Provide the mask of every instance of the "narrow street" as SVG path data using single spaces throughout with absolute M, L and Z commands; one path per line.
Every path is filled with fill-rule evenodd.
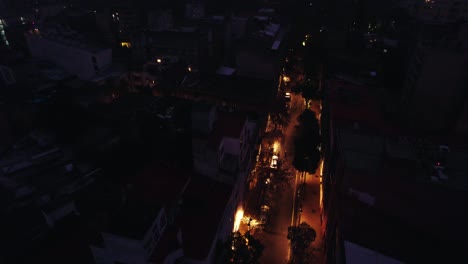
M 248 231 L 261 241 L 264 246 L 264 250 L 259 262 L 266 264 L 287 264 L 291 256 L 290 244 L 287 238 L 289 226 L 296 225 L 306 221 L 316 232 L 316 239 L 310 246 L 313 255 L 314 263 L 322 263 L 321 253 L 318 249 L 322 249 L 321 192 L 321 167 L 313 174 L 306 173 L 304 178 L 302 173 L 294 169 L 292 163 L 294 156 L 294 144 L 298 117 L 307 107 L 316 113 L 316 117 L 320 121 L 321 113 L 321 101 L 313 101 L 307 106 L 301 94 L 290 93 L 289 112 L 287 125 L 278 129 L 282 131 L 282 136 L 272 142 L 271 138 L 263 138 L 260 158 L 257 165 L 264 168 L 270 165 L 273 155 L 277 156 L 278 162 L 282 168 L 289 169 L 293 175 L 288 185 L 273 187 L 269 184 L 265 184 L 254 175 L 252 179 L 247 197 L 244 217 L 239 229 L 242 233 Z M 289 87 L 285 82 L 280 82 L 278 89 L 278 103 L 285 95 L 285 91 L 290 92 L 290 87 L 301 82 L 304 78 L 303 65 L 299 64 L 299 70 L 292 76 L 285 77 L 284 72 L 280 79 L 290 79 Z M 265 129 L 266 133 L 274 131 L 278 128 L 270 119 Z M 259 209 L 265 205 L 269 208 L 267 219 L 262 222 L 263 215 Z M 266 192 L 271 198 L 265 200 Z
M 263 232 L 257 233 L 256 237 L 261 240 L 265 247 L 261 260 L 261 263 L 270 264 L 282 264 L 287 263 L 289 256 L 289 242 L 287 238 L 287 229 L 291 224 L 293 212 L 294 190 L 295 181 L 291 181 L 289 185 L 282 189 L 278 188 L 274 194 L 274 203 L 271 210 L 270 222 Z M 286 167 L 292 166 L 292 160 L 290 155 L 285 158 L 285 151 L 288 153 L 293 153 L 294 149 L 294 141 L 295 125 L 297 125 L 297 118 L 304 108 L 302 96 L 293 94 L 291 98 L 291 106 L 290 121 L 284 132 L 283 146 L 280 147 L 280 155 L 279 155 Z

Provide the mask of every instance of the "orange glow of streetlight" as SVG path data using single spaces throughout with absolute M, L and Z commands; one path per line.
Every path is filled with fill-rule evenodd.
M 279 151 L 280 144 L 279 146 L 279 144 L 276 140 L 273 145 L 273 152 L 276 153 Z
M 244 211 L 242 207 L 238 207 L 237 211 L 236 211 L 234 224 L 233 228 L 233 232 L 237 232 L 239 230 L 240 224 L 244 214 Z

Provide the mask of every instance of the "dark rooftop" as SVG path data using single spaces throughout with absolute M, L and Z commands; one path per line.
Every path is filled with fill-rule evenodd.
M 111 231 L 115 233 L 133 238 L 141 239 L 152 223 L 162 208 L 172 203 L 177 202 L 190 178 L 191 174 L 176 167 L 153 161 L 134 177 L 128 178 L 125 184 L 126 188 L 126 194 L 122 198 L 124 203 L 111 213 L 112 219 Z
M 391 134 L 398 135 L 402 133 L 402 129 L 397 126 L 389 124 L 385 119 L 378 104 L 378 98 L 375 92 L 366 87 L 341 80 L 328 80 L 328 85 L 330 108 L 330 118 L 340 126 L 351 127 L 358 127 L 362 130 L 373 131 L 376 133 Z
M 209 145 L 214 148 L 217 148 L 221 142 L 222 138 L 225 137 L 240 138 L 242 130 L 244 126 L 247 119 L 245 114 L 237 113 L 220 113 L 216 122 L 211 136 L 210 135 Z
M 199 260 L 205 259 L 214 243 L 215 235 L 223 218 L 224 213 L 232 192 L 232 187 L 222 183 L 200 176 L 193 178 L 184 195 L 184 201 L 182 206 L 181 217 L 182 236 L 184 253 L 187 257 Z

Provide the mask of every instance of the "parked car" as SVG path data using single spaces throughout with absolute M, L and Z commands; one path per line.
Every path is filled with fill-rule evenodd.
M 262 224 L 266 224 L 266 221 L 267 223 L 269 217 L 269 213 L 270 207 L 266 205 L 262 205 L 261 207 L 260 218 L 260 223 Z
M 271 160 L 270 167 L 271 168 L 276 169 L 278 166 L 278 157 L 277 155 L 273 155 Z

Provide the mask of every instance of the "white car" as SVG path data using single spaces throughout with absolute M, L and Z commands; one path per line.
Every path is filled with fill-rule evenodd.
M 273 155 L 271 160 L 270 167 L 271 168 L 272 168 L 276 169 L 278 166 L 278 157 L 277 155 Z

